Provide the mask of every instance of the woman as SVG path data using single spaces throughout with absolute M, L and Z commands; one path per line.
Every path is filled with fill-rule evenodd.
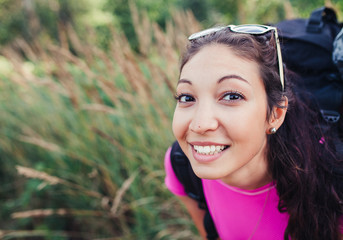
M 342 213 L 341 202 L 342 197 L 341 178 L 333 173 L 333 169 L 342 167 L 342 163 L 336 159 L 330 144 L 329 136 L 324 136 L 319 127 L 316 114 L 305 106 L 292 92 L 291 77 L 288 72 L 285 78 L 276 28 L 260 25 L 242 25 L 214 28 L 192 35 L 187 50 L 182 59 L 176 94 L 177 103 L 173 121 L 173 132 L 182 150 L 188 158 L 195 174 L 201 178 L 207 204 L 220 239 L 341 239 L 339 219 Z M 165 157 L 166 177 L 166 185 L 184 203 L 204 239 L 206 234 L 202 222 L 205 213 L 192 198 L 188 197 L 174 173 L 170 161 L 170 148 Z

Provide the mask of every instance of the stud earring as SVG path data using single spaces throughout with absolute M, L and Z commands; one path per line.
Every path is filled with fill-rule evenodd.
M 275 134 L 277 130 L 275 129 L 277 128 L 273 127 L 269 129 L 270 134 Z

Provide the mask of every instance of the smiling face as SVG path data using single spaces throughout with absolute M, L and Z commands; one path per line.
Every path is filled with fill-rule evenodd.
M 182 69 L 176 92 L 178 101 L 174 114 L 173 125 L 173 131 L 182 149 L 190 160 L 193 170 L 200 178 L 213 179 L 221 179 L 229 185 L 247 189 L 252 189 L 262 186 L 271 181 L 267 168 L 266 152 L 267 134 L 271 125 L 267 119 L 267 97 L 257 63 L 237 56 L 229 47 L 219 44 L 213 44 L 204 47 L 187 62 Z

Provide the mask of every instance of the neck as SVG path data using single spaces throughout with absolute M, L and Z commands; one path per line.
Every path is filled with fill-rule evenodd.
M 255 159 L 251 161 L 246 165 L 239 170 L 225 177 L 221 178 L 223 182 L 231 186 L 246 190 L 253 190 L 264 186 L 272 182 L 273 180 L 272 176 L 268 171 L 267 159 L 263 158 L 262 157 L 263 161 Z
M 221 180 L 226 184 L 230 186 L 231 186 L 246 190 L 254 190 L 264 186 L 272 182 L 273 180 L 271 176 L 268 175 L 264 177 L 259 179 L 253 180 L 251 178 L 249 179 L 236 181 L 232 179 L 222 178 Z

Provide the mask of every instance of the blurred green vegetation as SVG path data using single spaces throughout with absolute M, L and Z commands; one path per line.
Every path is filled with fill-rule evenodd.
M 5 239 L 196 239 L 196 231 L 181 205 L 164 187 L 163 159 L 165 151 L 172 142 L 171 123 L 174 105 L 173 94 L 178 72 L 179 55 L 186 43 L 186 37 L 191 33 L 218 23 L 272 23 L 289 17 L 307 17 L 312 10 L 325 4 L 334 7 L 341 18 L 343 6 L 341 1 L 306 1 L 256 0 L 252 1 L 186 0 L 159 1 L 89 0 L 70 1 L 66 0 L 0 0 L 0 134 L 0 238 Z
M 63 37 L 58 35 L 59 29 L 64 28 L 66 24 L 71 23 L 77 32 L 86 34 L 88 26 L 96 29 L 97 37 L 101 38 L 99 42 L 107 46 L 106 38 L 110 35 L 109 33 L 108 26 L 114 26 L 125 33 L 133 49 L 137 50 L 139 44 L 137 38 L 130 8 L 132 4 L 136 5 L 139 10 L 144 10 L 150 21 L 155 22 L 164 30 L 167 22 L 172 18 L 171 13 L 176 10 L 191 10 L 196 18 L 205 28 L 220 23 L 230 23 L 237 24 L 258 22 L 259 23 L 274 23 L 286 18 L 299 17 L 308 17 L 311 11 L 316 8 L 325 5 L 333 7 L 339 12 L 343 10 L 343 5 L 342 1 L 336 0 L 327 1 L 321 0 L 245 0 L 240 1 L 236 0 L 164 0 L 158 1 L 148 0 L 97 0 L 99 1 L 85 0 L 72 1 L 64 0 L 54 0 L 50 1 L 42 0 L 0 0 L 0 44 L 2 45 L 12 40 L 17 36 L 22 36 L 26 39 L 30 39 L 34 38 L 39 34 L 46 34 L 53 39 L 57 41 L 61 41 Z

